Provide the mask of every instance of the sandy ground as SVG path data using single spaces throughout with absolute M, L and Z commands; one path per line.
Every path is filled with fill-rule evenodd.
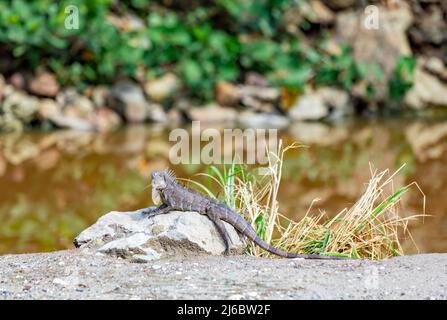
M 263 259 L 245 256 L 234 256 L 228 257 L 203 255 L 165 259 L 147 263 L 133 263 L 121 259 L 91 253 L 85 250 L 69 250 L 49 253 L 10 255 L 0 256 L 0 299 L 372 299 L 447 299 L 447 254 L 425 254 L 395 258 L 379 262 L 362 260 L 336 261 L 272 259 Z

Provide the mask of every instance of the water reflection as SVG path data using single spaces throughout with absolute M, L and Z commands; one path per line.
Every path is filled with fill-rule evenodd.
M 61 249 L 71 247 L 71 241 L 78 232 L 92 223 L 103 213 L 113 210 L 133 210 L 150 204 L 149 175 L 152 170 L 169 167 L 168 152 L 171 146 L 168 140 L 169 129 L 147 126 L 135 126 L 106 134 L 74 131 L 34 132 L 21 135 L 0 135 L 0 253 L 39 251 Z M 335 213 L 356 201 L 370 176 L 370 162 L 379 169 L 396 169 L 404 163 L 408 164 L 394 182 L 402 185 L 416 180 L 427 196 L 427 213 L 434 215 L 425 219 L 425 223 L 415 222 L 410 225 L 421 252 L 447 252 L 447 198 L 442 196 L 447 187 L 447 170 L 445 166 L 447 145 L 447 123 L 389 121 L 385 123 L 374 123 L 329 125 L 318 123 L 307 123 L 297 124 L 280 132 L 279 136 L 287 143 L 298 141 L 310 146 L 292 151 L 286 159 L 280 201 L 281 211 L 289 216 L 297 219 L 306 212 L 311 202 L 317 198 L 322 199 L 314 205 L 314 209 Z M 422 197 L 414 190 L 401 205 L 404 216 L 420 213 L 422 209 Z M 174 168 L 180 176 L 189 176 L 204 169 L 199 165 L 182 165 Z M 405 240 L 404 245 L 408 253 L 417 251 Z

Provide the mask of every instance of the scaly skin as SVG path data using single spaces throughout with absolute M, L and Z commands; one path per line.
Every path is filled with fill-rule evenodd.
M 213 199 L 177 183 L 176 179 L 172 172 L 168 171 L 152 172 L 152 193 L 153 201 L 160 207 L 146 209 L 145 213 L 149 218 L 160 214 L 164 214 L 174 210 L 181 211 L 194 211 L 207 216 L 214 223 L 225 243 L 226 247 L 225 253 L 229 255 L 230 249 L 230 238 L 226 229 L 222 221 L 227 222 L 242 234 L 259 246 L 269 252 L 285 258 L 324 259 L 338 260 L 344 258 L 317 255 L 315 254 L 299 254 L 283 251 L 272 246 L 257 236 L 256 232 L 248 222 L 226 205 Z

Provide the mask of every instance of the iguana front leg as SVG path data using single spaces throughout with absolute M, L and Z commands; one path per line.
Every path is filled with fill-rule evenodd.
M 143 214 L 147 214 L 148 218 L 150 218 L 157 215 L 164 214 L 165 214 L 173 210 L 173 205 L 171 199 L 168 195 L 162 195 L 163 202 L 159 207 L 153 208 L 149 207 L 143 211 Z
M 172 208 L 165 204 L 161 204 L 160 206 L 153 208 L 154 207 L 149 207 L 143 210 L 142 213 L 143 215 L 147 215 L 147 218 L 150 218 L 156 216 L 156 215 L 165 214 L 171 211 L 172 209 Z
M 217 215 L 213 213 L 211 209 L 206 209 L 205 212 L 208 217 L 215 225 L 218 230 L 219 233 L 224 241 L 225 245 L 225 249 L 224 254 L 229 256 L 230 252 L 231 239 L 230 237 L 223 221 L 219 219 Z

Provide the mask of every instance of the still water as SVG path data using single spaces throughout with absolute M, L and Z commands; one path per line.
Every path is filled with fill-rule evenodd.
M 0 135 L 0 254 L 48 251 L 73 247 L 72 240 L 82 230 L 96 221 L 99 216 L 111 210 L 133 210 L 150 205 L 149 175 L 152 170 L 172 167 L 183 178 L 205 170 L 202 165 L 182 165 L 171 167 L 167 154 L 173 144 L 168 141 L 169 129 L 153 126 L 132 126 L 113 133 L 101 133 L 66 131 L 40 132 Z M 293 151 L 286 157 L 280 195 L 280 211 L 293 219 L 298 219 L 303 216 L 314 199 L 320 199 L 312 208 L 334 214 L 354 203 L 361 194 L 370 176 L 370 163 L 376 168 L 395 170 L 405 163 L 405 167 L 394 181 L 396 187 L 416 181 L 426 195 L 426 214 L 431 215 L 423 220 L 411 222 L 409 226 L 418 249 L 408 240 L 403 241 L 404 253 L 429 252 L 447 252 L 447 122 L 434 122 L 430 121 L 408 122 L 394 121 L 331 125 L 319 123 L 300 123 L 283 130 L 278 134 L 285 144 L 297 141 L 309 146 Z M 400 210 L 403 217 L 422 213 L 423 198 L 415 187 L 410 193 L 406 194 Z

